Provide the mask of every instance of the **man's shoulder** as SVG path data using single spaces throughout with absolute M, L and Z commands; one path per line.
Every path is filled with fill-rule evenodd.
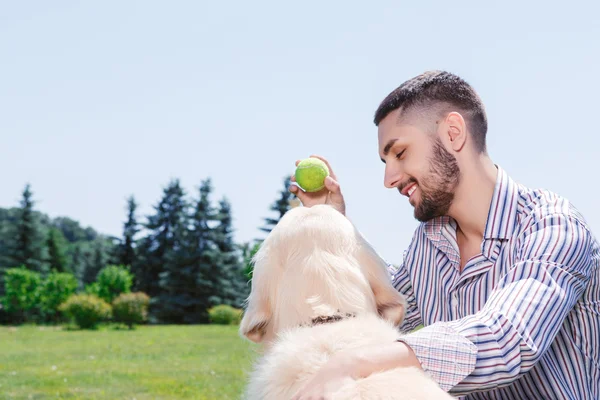
M 520 230 L 536 224 L 543 220 L 550 218 L 560 218 L 580 224 L 588 228 L 587 222 L 581 213 L 568 198 L 551 190 L 543 188 L 531 188 L 517 183 L 519 196 L 518 205 L 517 220 Z
M 550 216 L 563 216 L 569 218 L 581 219 L 585 223 L 581 214 L 568 198 L 551 190 L 543 188 L 530 188 L 518 183 L 519 199 L 519 205 L 518 216 L 521 223 L 535 223 Z

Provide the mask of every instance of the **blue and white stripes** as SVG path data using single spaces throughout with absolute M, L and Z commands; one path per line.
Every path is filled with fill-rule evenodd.
M 600 399 L 600 248 L 581 215 L 567 200 L 545 190 L 532 190 L 516 184 L 500 167 L 480 254 L 469 261 L 461 273 L 459 253 L 455 238 L 456 223 L 447 216 L 420 225 L 399 269 L 391 271 L 395 287 L 407 296 L 409 303 L 408 313 L 402 329 L 408 331 L 420 324 L 426 327 L 402 339 L 411 346 L 429 374 L 453 394 L 464 395 L 466 399 Z

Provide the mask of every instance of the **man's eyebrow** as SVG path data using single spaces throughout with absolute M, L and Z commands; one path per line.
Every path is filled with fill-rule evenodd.
M 383 153 L 386 157 L 387 156 L 390 150 L 394 144 L 397 140 L 398 139 L 391 139 L 386 145 L 384 148 Z
M 390 150 L 397 140 L 398 139 L 390 139 L 384 148 L 383 152 L 384 156 L 386 156 L 388 155 Z M 385 165 L 385 159 L 384 161 L 382 157 L 381 160 Z

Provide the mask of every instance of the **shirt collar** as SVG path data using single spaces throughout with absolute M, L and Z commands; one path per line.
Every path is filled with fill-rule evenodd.
M 515 228 L 517 217 L 519 190 L 518 186 L 501 167 L 497 166 L 498 171 L 496 184 L 489 211 L 484 234 L 484 239 L 508 239 L 511 235 Z

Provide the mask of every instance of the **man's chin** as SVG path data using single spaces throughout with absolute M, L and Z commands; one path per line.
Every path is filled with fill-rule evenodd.
M 421 214 L 415 209 L 414 216 L 415 219 L 420 222 L 426 222 L 428 221 L 432 219 L 427 216 L 425 216 Z
M 440 216 L 438 213 L 428 212 L 424 212 L 417 207 L 415 207 L 414 212 L 414 218 L 420 222 L 427 222 L 432 220 Z

